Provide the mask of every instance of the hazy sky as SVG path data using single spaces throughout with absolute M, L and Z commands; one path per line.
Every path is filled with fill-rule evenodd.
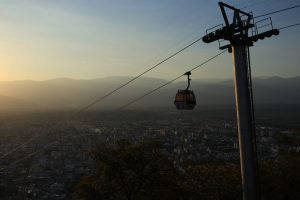
M 111 76 L 135 76 L 186 45 L 192 41 L 204 35 L 206 29 L 224 22 L 216 0 L 96 0 L 0 0 L 0 81 L 25 79 L 40 80 L 64 77 L 87 79 Z M 289 29 L 283 30 L 279 36 L 256 43 L 254 47 L 251 47 L 252 69 L 254 76 L 280 76 L 287 77 L 300 75 L 300 26 Z M 201 42 L 146 75 L 147 76 L 171 79 L 218 53 L 218 43 L 208 44 Z M 234 5 L 247 11 L 253 11 L 254 15 L 258 15 L 268 12 L 299 4 L 299 0 L 232 0 L 224 2 Z M 226 53 L 203 68 L 196 71 L 192 74 L 192 78 L 232 78 L 232 54 Z M 281 13 L 272 16 L 274 27 L 278 28 L 300 22 L 300 8 Z

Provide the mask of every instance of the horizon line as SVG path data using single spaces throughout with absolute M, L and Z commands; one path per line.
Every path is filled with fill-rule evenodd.
M 90 81 L 99 79 L 116 78 L 130 78 L 135 76 L 104 76 L 106 77 L 90 78 L 83 78 L 65 77 L 59 77 L 47 79 L 24 79 L 6 80 L 0 80 L 0 82 L 14 82 L 25 81 L 40 82 L 57 80 L 61 80 L 65 79 L 66 80 L 85 81 Z M 300 77 L 300 75 L 292 76 L 289 77 L 274 75 L 272 76 L 252 76 L 253 79 L 259 78 L 260 79 L 281 78 L 279 79 L 291 79 Z M 233 80 L 233 78 L 229 78 L 228 77 L 224 78 L 195 78 L 192 80 Z M 153 79 L 168 80 L 166 79 L 157 77 L 143 76 L 140 78 L 148 78 Z

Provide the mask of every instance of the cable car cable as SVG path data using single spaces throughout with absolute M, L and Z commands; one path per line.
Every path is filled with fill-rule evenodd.
M 110 92 L 106 95 L 102 97 L 96 101 L 91 103 L 91 104 L 85 106 L 81 109 L 78 112 L 83 111 L 87 109 L 95 104 L 99 102 L 105 98 L 109 96 L 126 85 L 140 77 L 140 76 L 132 80 L 128 81 L 128 82 L 123 85 L 122 85 L 118 88 L 115 89 L 115 91 L 112 91 Z M 172 55 L 168 57 L 160 63 L 156 64 L 158 65 L 162 64 L 164 62 L 173 57 L 182 51 L 191 46 L 195 43 L 202 39 L 202 38 L 199 39 L 193 42 L 189 45 L 188 45 L 182 49 Z M 35 139 L 36 138 L 32 138 L 17 147 L 18 148 L 13 149 L 2 156 L 1 158 L 3 158 L 9 155 L 14 152 L 18 149 L 22 147 L 24 145 L 28 143 L 29 143 Z M 280 28 L 279 30 L 282 29 L 288 28 L 293 26 L 300 25 L 300 24 L 297 24 L 289 26 Z M 250 7 L 257 4 L 247 5 L 246 7 Z M 141 75 L 141 76 L 146 73 L 149 71 L 147 71 Z M 149 72 L 151 69 L 150 67 Z M 156 67 L 158 66 L 153 66 Z
M 285 26 L 277 29 L 280 30 L 287 29 L 292 27 L 299 26 L 300 24 L 300 23 L 295 23 L 297 24 L 294 24 L 286 26 Z
M 34 138 L 31 138 L 25 142 L 19 145 L 15 148 L 9 151 L 0 157 L 0 160 L 4 159 L 4 158 L 20 149 L 23 147 L 24 147 L 24 145 L 28 144 L 37 139 L 37 137 L 32 137 Z
M 198 42 L 202 40 L 202 37 L 201 37 L 186 46 L 178 51 L 169 56 L 153 66 L 140 74 L 136 76 L 130 80 L 126 82 L 110 92 L 106 94 L 100 98 L 96 100 L 84 107 L 79 110 L 78 113 L 83 112 L 104 99 L 113 94 L 119 90 L 137 79 L 143 75 L 154 69 L 170 59 L 174 57 L 178 54 L 182 52 L 188 48 L 192 46 Z
M 28 154 L 20 159 L 14 161 L 7 166 L 0 169 L 0 173 L 1 172 L 6 169 L 13 165 L 14 165 L 35 155 L 35 154 L 39 153 L 53 145 L 59 142 L 57 141 L 59 140 L 55 141 L 54 141 L 47 144 L 43 147 L 36 151 L 32 153 Z M 119 108 L 118 110 L 119 110 L 128 106 L 150 94 L 171 83 L 176 80 L 185 75 L 183 74 L 162 85 L 159 87 L 145 94 L 137 99 L 134 100 Z M 195 67 L 188 71 L 192 71 L 204 65 L 217 57 L 227 51 L 225 50 L 221 52 L 212 57 Z
M 12 163 L 10 164 L 6 167 L 1 168 L 0 171 L 1 172 L 5 169 L 9 168 L 12 164 L 16 164 L 28 158 L 29 157 L 34 155 L 40 152 L 45 149 L 49 148 L 52 145 L 58 142 L 59 141 L 55 141 L 47 144 L 43 147 L 37 151 L 30 154 L 26 154 L 28 155 L 22 158 L 23 159 L 16 160 Z M 159 89 L 165 86 L 165 85 L 161 87 L 153 90 L 149 92 L 141 97 L 125 105 L 120 107 L 118 110 L 126 107 L 147 96 Z M 279 30 L 286 29 L 288 29 L 292 27 L 300 25 L 300 23 L 298 23 L 296 24 L 290 25 L 279 28 Z M 200 40 L 201 39 L 199 39 L 188 45 L 184 48 L 180 50 L 180 52 L 178 51 L 176 55 L 181 52 L 185 50 L 187 48 L 191 46 Z M 191 71 L 192 71 L 196 69 L 201 66 L 197 66 L 190 70 Z M 221 54 L 223 53 L 227 50 L 225 50 L 220 53 Z M 216 57 L 219 55 L 217 54 L 215 57 Z M 100 99 L 97 103 L 101 101 Z M 175 56 L 175 52 L 173 55 Z M 170 55 L 168 58 L 170 59 Z M 180 77 L 182 76 L 184 75 L 180 75 Z M 170 84 L 172 80 L 171 80 L 169 84 Z M 84 108 L 87 108 L 88 110 L 87 106 Z M 167 61 L 166 59 L 164 62 Z M 212 60 L 212 59 L 213 58 L 209 59 Z M 92 106 L 91 104 L 90 108 Z M 83 109 L 82 112 L 84 111 Z M 173 81 L 175 81 L 174 79 Z M 179 77 L 178 78 L 179 80 Z
M 19 149 L 20 149 L 25 145 L 29 143 L 35 139 L 37 138 L 32 138 L 30 139 L 25 142 L 21 144 L 17 147 L 9 151 L 2 156 L 1 156 L 0 160 L 1 159 L 13 153 Z M 87 105 L 85 106 L 80 110 L 87 109 L 93 105 Z M 193 45 L 194 43 L 193 41 L 196 39 L 194 39 L 191 41 L 188 42 L 193 42 L 191 44 L 186 46 L 186 48 L 187 48 Z M 184 50 L 181 49 L 176 55 L 181 52 L 181 51 L 185 50 L 185 46 L 183 49 Z M 256 4 L 254 4 L 245 6 L 246 7 L 250 7 Z M 182 39 L 179 43 L 183 42 L 186 39 Z M 194 32 L 190 35 L 197 33 L 195 32 L 200 32 L 198 31 Z M 198 42 L 198 41 L 203 38 L 200 38 L 199 40 L 195 40 Z M 96 103 L 100 102 L 102 99 L 97 102 Z M 174 56 L 171 55 L 173 58 L 175 55 Z M 131 82 L 134 81 L 133 79 Z M 121 85 L 120 88 L 118 89 L 121 89 Z M 164 60 L 163 62 L 165 62 Z M 115 92 L 114 90 L 113 92 Z M 105 96 L 104 98 L 106 98 Z
M 248 75 L 248 89 L 250 94 L 249 98 L 250 104 L 250 114 L 252 134 L 252 141 L 254 152 L 255 171 L 257 179 L 256 188 L 257 186 L 258 195 L 258 199 L 261 199 L 261 189 L 260 174 L 258 153 L 257 142 L 256 123 L 255 116 L 254 103 L 253 90 L 252 79 L 251 66 L 250 49 L 248 45 L 247 49 L 248 65 L 247 73 Z
M 87 105 L 82 108 L 78 111 L 79 113 L 84 111 L 103 100 L 109 96 L 113 94 L 122 88 L 129 84 L 143 75 L 157 67 L 175 56 L 193 45 L 203 39 L 202 38 L 202 37 L 194 41 L 189 44 L 178 51 L 169 56 L 160 62 L 155 65 L 151 67 L 147 70 L 138 75 L 130 80 L 126 82 L 110 92 L 109 92 L 103 96 Z M 249 7 L 251 7 L 250 5 Z
M 182 74 L 177 77 L 158 87 L 152 90 L 137 98 L 122 106 L 115 110 L 120 110 L 136 102 L 149 95 L 171 83 L 180 78 L 183 76 L 185 76 L 185 74 Z M 227 51 L 228 50 L 225 50 L 221 52 L 210 58 L 202 63 L 191 69 L 188 71 L 192 71 L 195 70 L 200 67 L 204 65 L 214 59 Z
M 203 38 L 200 38 L 196 40 L 178 51 L 173 54 L 160 62 L 142 73 L 110 92 L 93 102 L 84 107 L 77 112 L 82 112 L 88 109 L 97 103 L 101 101 L 127 85 L 140 77 L 148 72 L 162 64 L 188 48 L 196 43 L 202 39 Z M 255 17 L 253 18 L 258 18 L 269 15 L 285 11 L 297 8 L 298 7 L 300 7 L 300 5 L 296 5 L 291 7 L 279 10 L 264 14 Z M 167 83 L 167 84 L 160 87 L 153 91 L 151 91 L 135 101 L 129 104 L 127 105 L 129 105 L 139 100 L 148 95 L 165 86 L 180 78 L 182 75 L 181 76 L 174 79 Z M 25 144 L 26 144 L 32 141 L 35 138 L 33 138 L 20 145 L 16 148 L 6 154 L 2 156 L 2 158 L 14 152 Z M 279 30 L 285 29 L 296 26 L 300 25 L 300 23 L 296 24 L 295 24 L 279 28 Z M 191 71 L 195 69 L 190 70 Z
M 275 11 L 274 11 L 267 13 L 263 14 L 253 17 L 254 19 L 257 18 L 263 17 L 268 15 L 272 15 L 273 14 L 278 13 L 289 10 L 294 9 L 300 7 L 300 4 L 297 5 L 283 9 Z
M 128 84 L 132 82 L 138 78 L 156 67 L 161 64 L 165 62 L 181 52 L 188 48 L 202 39 L 203 38 L 200 38 L 196 40 L 191 42 L 191 43 L 178 51 L 174 53 L 170 56 L 160 62 L 154 66 L 144 72 L 136 77 L 125 83 L 114 90 L 108 93 L 99 99 L 85 106 L 78 111 L 78 112 L 82 112 L 97 103 L 101 101 L 105 98 L 109 96 Z M 3 158 L 13 153 L 24 146 L 24 145 L 29 143 L 35 139 L 37 138 L 32 138 L 27 141 L 19 145 L 17 148 L 13 149 L 2 156 L 0 157 Z M 180 75 L 182 76 L 176 78 L 176 79 L 171 80 L 171 82 L 166 84 L 167 85 L 184 75 Z M 150 95 L 152 93 L 151 91 Z M 146 96 L 150 94 L 145 95 Z M 166 85 L 162 86 L 163 87 Z M 161 88 L 156 88 L 159 89 Z M 155 92 L 154 90 L 153 92 Z
M 49 143 L 42 148 L 41 148 L 38 150 L 32 153 L 28 154 L 20 159 L 14 161 L 7 166 L 0 169 L 0 172 L 4 170 L 5 169 L 9 168 L 9 167 L 29 158 L 34 155 L 38 153 L 43 151 L 44 150 L 48 148 L 54 144 L 58 142 L 59 141 L 55 141 L 50 143 Z

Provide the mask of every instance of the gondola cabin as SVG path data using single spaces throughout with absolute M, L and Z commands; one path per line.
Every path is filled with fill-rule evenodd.
M 189 90 L 190 84 L 191 79 L 190 78 L 191 72 L 189 71 L 184 74 L 185 75 L 187 75 L 188 79 L 188 85 L 186 89 L 184 90 L 178 90 L 178 91 L 175 97 L 174 104 L 175 105 L 177 109 L 184 110 L 191 110 L 195 107 L 196 103 L 196 98 L 192 90 Z
M 174 104 L 175 105 L 177 109 L 184 110 L 191 110 L 195 107 L 196 103 L 196 99 L 194 94 L 192 90 L 178 90 L 178 91 L 175 97 Z

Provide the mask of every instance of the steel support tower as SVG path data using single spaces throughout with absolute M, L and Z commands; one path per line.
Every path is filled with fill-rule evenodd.
M 254 19 L 251 13 L 244 12 L 234 7 L 219 1 L 219 5 L 226 25 L 217 26 L 207 30 L 206 35 L 202 38 L 203 42 L 208 43 L 219 41 L 219 47 L 221 50 L 228 49 L 228 51 L 233 53 L 233 62 L 236 106 L 237 120 L 238 135 L 240 155 L 240 160 L 243 194 L 243 200 L 256 200 L 261 198 L 258 191 L 259 183 L 257 172 L 255 134 L 252 94 L 251 77 L 249 51 L 249 46 L 253 46 L 253 43 L 261 39 L 279 34 L 279 29 L 274 29 L 270 18 L 265 19 L 254 23 Z M 259 27 L 262 28 L 271 27 L 272 28 L 259 34 Z M 232 12 L 232 21 L 230 24 L 228 17 L 228 11 Z M 228 43 L 227 45 L 221 45 L 224 41 Z M 267 22 L 267 24 L 259 25 L 262 22 Z M 250 31 L 251 36 L 248 35 Z

